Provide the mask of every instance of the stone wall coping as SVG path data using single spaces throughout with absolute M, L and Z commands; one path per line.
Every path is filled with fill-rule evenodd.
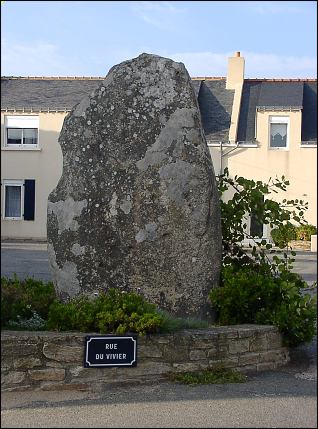
M 240 331 L 277 332 L 278 330 L 275 326 L 271 325 L 241 324 L 243 325 L 215 326 L 206 328 L 184 329 L 168 333 L 153 334 L 149 334 L 145 336 L 139 336 L 139 338 L 147 338 L 151 337 L 155 338 L 171 336 L 171 335 L 178 336 L 193 335 L 207 334 L 211 335 L 216 334 L 228 334 Z M 65 337 L 81 337 L 97 335 L 114 335 L 109 333 L 102 334 L 95 332 L 85 332 L 87 333 L 76 331 L 25 331 L 3 330 L 1 332 L 1 340 L 5 340 L 8 336 L 9 338 L 16 337 L 40 337 L 44 338 Z

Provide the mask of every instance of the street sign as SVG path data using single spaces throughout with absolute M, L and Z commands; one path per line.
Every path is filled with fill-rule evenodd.
M 109 335 L 105 336 L 101 335 L 96 335 L 94 336 L 86 336 L 85 339 L 84 368 L 97 367 L 135 367 L 137 364 L 137 335 L 127 335 L 123 336 Z

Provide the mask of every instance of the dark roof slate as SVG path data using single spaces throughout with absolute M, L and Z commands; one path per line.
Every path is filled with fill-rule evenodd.
M 192 80 L 192 85 L 194 89 L 197 99 L 198 97 L 198 96 L 200 89 L 202 81 L 203 80 Z
M 302 107 L 303 103 L 303 82 L 262 82 L 258 102 L 257 107 L 271 108 L 270 107 L 294 108 L 298 108 Z
M 39 109 L 65 109 L 69 110 L 85 96 L 95 90 L 102 81 L 99 79 L 88 79 L 90 80 L 79 79 L 9 79 L 1 78 L 1 108 L 16 109 L 26 108 Z
M 282 110 L 293 108 L 302 109 L 302 141 L 308 141 L 310 142 L 317 141 L 317 81 L 297 81 L 293 82 L 287 81 L 269 82 L 250 80 L 244 80 L 237 137 L 237 141 L 251 141 L 255 140 L 255 124 L 256 112 L 258 108 L 277 109 L 281 108 Z
M 302 141 L 317 142 L 317 81 L 274 81 L 250 80 L 244 80 L 237 137 L 237 141 L 253 141 L 255 137 L 255 116 L 257 108 L 302 108 Z M 55 110 L 69 110 L 85 96 L 93 92 L 100 84 L 104 78 L 10 78 L 2 77 L 1 82 L 1 109 L 24 109 L 44 110 L 48 109 Z M 197 96 L 204 130 L 208 141 L 221 142 L 227 142 L 231 119 L 234 91 L 225 89 L 226 83 L 225 78 L 210 79 L 193 79 L 192 82 L 194 90 Z
M 243 87 L 241 102 L 240 113 L 237 135 L 237 141 L 253 141 L 255 138 L 255 114 L 261 88 L 262 82 L 251 82 L 245 81 Z
M 198 101 L 201 114 L 202 123 L 207 140 L 210 141 L 218 142 L 222 141 L 227 142 L 229 138 L 229 130 L 231 121 L 231 117 L 234 94 L 234 90 L 226 90 L 226 79 L 219 79 L 217 80 L 208 80 L 202 81 L 198 97 Z
M 1 109 L 22 109 L 47 110 L 45 109 L 59 110 L 64 109 L 69 110 L 79 102 L 86 95 L 94 91 L 99 85 L 103 78 L 79 79 L 66 79 L 32 78 L 28 79 L 24 78 L 1 78 Z M 198 79 L 193 79 L 192 84 L 199 103 L 204 128 L 207 138 L 219 141 L 222 140 L 228 140 L 228 133 L 230 122 L 234 91 L 227 91 L 225 88 L 225 79 L 203 81 Z

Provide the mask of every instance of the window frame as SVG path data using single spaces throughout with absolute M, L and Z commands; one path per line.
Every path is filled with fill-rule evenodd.
M 269 116 L 268 131 L 268 149 L 271 150 L 277 150 L 288 151 L 289 149 L 289 144 L 290 124 L 290 117 L 286 115 L 285 116 L 271 115 Z M 271 128 L 272 124 L 282 124 L 287 125 L 286 138 L 286 146 L 282 147 L 275 147 L 271 146 Z
M 39 115 L 6 115 L 5 118 L 5 124 L 4 131 L 5 135 L 4 142 L 4 148 L 12 150 L 39 150 Z M 9 129 L 21 130 L 21 144 L 8 143 L 8 131 Z M 24 130 L 36 130 L 36 136 L 37 144 L 31 144 L 23 143 L 23 138 Z M 14 125 L 10 125 L 10 121 L 21 123 L 21 126 Z M 28 118 L 30 126 L 28 126 Z M 34 126 L 36 123 L 37 127 Z M 23 124 L 24 120 L 26 122 Z
M 7 147 L 18 147 L 22 146 L 27 147 L 34 148 L 38 147 L 38 132 L 38 128 L 22 128 L 10 127 L 6 127 L 6 137 Z M 9 138 L 8 137 L 8 131 L 11 130 L 21 130 L 21 143 L 19 144 L 12 143 L 8 143 Z M 24 131 L 26 130 L 35 130 L 36 132 L 36 140 L 37 142 L 35 144 L 31 144 L 23 143 L 24 137 Z
M 247 237 L 251 235 L 251 226 L 252 214 L 250 213 L 246 213 L 243 219 L 243 223 L 247 224 L 246 225 L 244 229 L 244 237 L 241 243 L 245 246 L 254 245 L 255 243 L 259 243 L 265 239 L 266 243 L 270 243 L 271 239 L 269 233 L 270 232 L 269 228 L 269 224 L 263 223 L 262 226 L 262 237 L 257 237 L 249 238 Z
M 4 220 L 24 220 L 24 216 L 23 212 L 24 206 L 24 180 L 17 180 L 13 179 L 11 180 L 3 180 L 4 191 L 3 194 L 3 216 L 2 216 Z M 19 187 L 21 188 L 20 199 L 20 217 L 16 217 L 6 216 L 6 187 L 8 187 L 9 186 L 14 186 Z

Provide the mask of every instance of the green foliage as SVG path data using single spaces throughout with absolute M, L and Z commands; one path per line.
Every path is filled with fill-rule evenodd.
M 14 322 L 18 322 L 22 320 L 28 320 L 34 318 L 34 314 L 44 320 L 47 318 L 49 308 L 56 298 L 53 283 L 49 282 L 47 283 L 31 278 L 20 281 L 15 274 L 13 279 L 2 277 L 1 280 L 1 326 L 3 327 L 8 326 L 9 321 Z
M 288 223 L 279 226 L 279 227 L 272 230 L 271 233 L 272 238 L 276 246 L 280 248 L 286 248 L 291 240 L 296 240 L 296 232 L 297 228 L 289 222 L 286 222 Z
M 7 324 L 7 329 L 22 330 L 34 331 L 41 330 L 46 330 L 46 321 L 39 316 L 34 310 L 33 313 L 32 317 L 25 319 L 24 320 L 21 316 L 17 316 L 17 321 L 15 321 L 9 320 Z
M 317 228 L 313 225 L 310 224 L 306 225 L 302 225 L 297 228 L 296 229 L 296 239 L 299 240 L 303 240 L 310 241 L 311 239 L 311 235 L 313 235 L 317 234 Z
M 247 377 L 241 373 L 235 370 L 230 369 L 226 369 L 223 365 L 215 365 L 214 367 L 199 371 L 183 373 L 170 373 L 168 378 L 173 381 L 178 381 L 185 384 L 215 384 L 238 383 L 247 382 Z
M 301 240 L 310 241 L 312 235 L 317 234 L 317 228 L 313 225 L 310 224 L 297 226 L 292 225 L 289 221 L 285 224 L 281 225 L 277 228 L 276 228 L 271 231 L 271 235 L 275 245 L 281 248 L 285 248 L 288 247 L 289 242 L 293 240 Z
M 239 324 L 244 323 L 271 324 L 278 327 L 288 345 L 294 346 L 311 340 L 315 332 L 315 322 L 317 314 L 315 299 L 309 294 L 304 294 L 303 290 L 307 285 L 298 275 L 287 271 L 282 272 L 279 276 L 273 277 L 268 267 L 259 266 L 257 270 L 255 266 L 247 266 L 239 268 L 232 266 L 227 266 L 222 269 L 222 286 L 211 291 L 210 296 L 212 304 L 217 311 L 219 323 L 223 325 Z
M 272 193 L 285 192 L 289 183 L 283 175 L 281 179 L 269 179 L 268 183 L 238 177 L 230 178 L 226 168 L 224 174 L 218 177 L 218 186 L 220 198 L 227 191 L 231 191 L 233 197 L 221 200 L 222 241 L 223 247 L 223 266 L 221 278 L 221 287 L 212 291 L 210 297 L 220 324 L 232 324 L 249 323 L 272 324 L 278 327 L 286 343 L 292 346 L 311 340 L 315 333 L 315 322 L 317 313 L 315 299 L 303 292 L 307 285 L 300 276 L 292 272 L 295 253 L 289 245 L 290 241 L 300 236 L 298 231 L 310 233 L 315 230 L 304 220 L 304 214 L 308 207 L 307 203 L 299 199 L 291 200 L 284 199 L 279 203 L 270 198 Z M 274 243 L 282 250 L 274 250 L 271 243 L 246 233 L 246 217 L 252 214 L 259 223 L 271 226 Z M 255 243 L 247 249 L 243 247 L 242 241 L 245 237 Z
M 147 302 L 142 296 L 134 293 L 121 292 L 115 289 L 111 289 L 106 293 L 101 293 L 96 299 L 91 299 L 86 296 L 81 296 L 74 299 L 67 303 L 54 302 L 50 308 L 47 325 L 49 329 L 62 331 L 69 330 L 75 330 L 83 332 L 89 332 L 110 333 L 123 334 L 127 332 L 134 332 L 144 336 L 147 333 L 154 333 L 159 331 L 163 318 L 156 310 L 156 306 Z
M 96 299 L 91 299 L 84 295 L 79 296 L 66 303 L 59 302 L 56 298 L 53 284 L 39 281 L 29 278 L 21 282 L 15 275 L 13 279 L 1 278 L 2 289 L 1 298 L 1 320 L 2 326 L 8 329 L 23 330 L 54 330 L 63 331 L 72 330 L 86 332 L 115 333 L 120 335 L 129 332 L 135 332 L 141 335 L 159 332 L 171 332 L 186 328 L 200 328 L 209 326 L 207 322 L 194 319 L 184 319 L 172 316 L 166 311 L 158 310 L 156 306 L 148 302 L 140 294 L 121 292 L 115 289 L 111 289 L 106 293 L 101 293 Z
M 272 244 L 264 240 L 260 240 L 252 236 L 246 232 L 247 223 L 246 218 L 253 214 L 254 218 L 261 224 L 269 225 L 273 229 L 279 229 L 284 228 L 284 225 L 299 224 L 305 224 L 304 214 L 308 207 L 308 203 L 298 199 L 292 200 L 283 199 L 280 203 L 270 198 L 271 194 L 281 192 L 285 192 L 289 183 L 283 175 L 281 179 L 276 178 L 274 179 L 270 178 L 267 183 L 247 179 L 237 176 L 230 178 L 228 169 L 226 168 L 223 174 L 217 177 L 219 194 L 221 198 L 227 190 L 233 194 L 232 198 L 228 199 L 222 198 L 220 202 L 221 208 L 223 257 L 223 264 L 235 264 L 239 266 L 253 264 L 269 265 L 273 273 L 277 275 L 284 269 L 291 269 L 291 264 L 295 261 L 290 256 L 288 246 L 281 257 L 277 256 L 270 261 L 267 254 L 272 248 Z M 241 243 L 245 237 L 254 241 L 254 246 L 250 245 L 250 252 L 246 252 Z M 286 230 L 290 229 L 289 225 Z

